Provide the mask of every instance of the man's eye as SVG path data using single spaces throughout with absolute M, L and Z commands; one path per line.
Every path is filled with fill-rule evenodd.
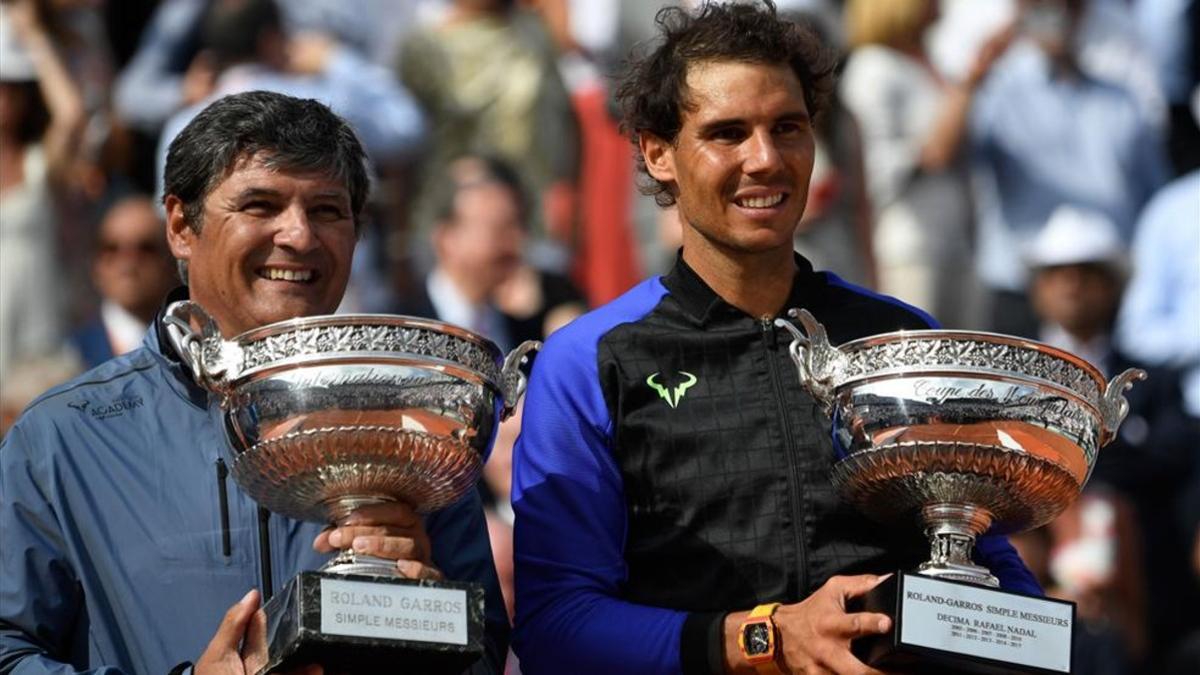
M 740 128 L 734 127 L 726 127 L 717 129 L 712 133 L 712 137 L 717 140 L 732 141 L 741 140 L 744 136 L 744 134 Z
M 796 135 L 802 133 L 805 129 L 801 123 L 795 122 L 784 122 L 776 125 L 775 132 L 780 135 Z
M 268 215 L 275 209 L 271 203 L 263 200 L 255 200 L 243 204 L 240 210 L 251 215 Z
M 313 208 L 310 212 L 311 216 L 318 219 L 326 221 L 340 220 L 346 217 L 343 209 L 337 206 L 331 205 L 322 205 Z

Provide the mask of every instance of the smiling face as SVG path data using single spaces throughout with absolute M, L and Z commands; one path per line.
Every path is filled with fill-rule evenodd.
M 640 143 L 651 176 L 672 185 L 682 222 L 685 257 L 709 251 L 724 256 L 772 252 L 791 257 L 793 232 L 803 214 L 814 157 L 814 138 L 801 84 L 789 66 L 738 62 L 710 62 L 691 65 L 687 78 L 687 104 L 682 117 L 682 125 L 674 143 L 644 133 Z
M 171 194 L 167 199 L 169 245 L 176 258 L 188 261 L 188 282 L 191 298 L 207 310 L 217 322 L 226 338 L 272 322 L 303 316 L 332 313 L 340 303 L 347 284 L 356 237 L 350 196 L 344 183 L 322 173 L 295 173 L 268 166 L 261 156 L 238 159 L 229 175 L 209 193 L 204 202 L 199 233 L 192 230 L 185 221 L 182 202 Z

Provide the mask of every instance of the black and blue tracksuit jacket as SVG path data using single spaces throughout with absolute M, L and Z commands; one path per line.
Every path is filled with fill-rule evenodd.
M 835 457 L 828 420 L 802 386 L 787 350 L 790 337 L 772 324 L 776 317 L 752 317 L 723 301 L 680 259 L 668 275 L 645 281 L 611 303 L 584 316 L 551 337 L 535 362 L 514 459 L 516 610 L 514 642 L 524 673 L 660 673 L 707 672 L 718 651 L 723 614 L 767 602 L 797 602 L 812 593 L 833 575 L 875 573 L 913 567 L 930 555 L 920 530 L 877 525 L 839 500 L 828 477 Z M 800 257 L 788 307 L 806 307 L 825 325 L 834 344 L 891 330 L 934 328 L 933 318 L 916 309 L 816 271 Z M 1010 589 L 1040 594 L 1040 588 L 1004 537 L 982 536 L 976 555 Z

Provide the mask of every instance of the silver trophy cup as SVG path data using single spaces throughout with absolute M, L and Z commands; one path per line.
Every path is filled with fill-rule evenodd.
M 401 501 L 424 513 L 448 506 L 474 488 L 498 423 L 512 413 L 527 384 L 520 367 L 540 344 L 527 341 L 504 358 L 495 344 L 470 331 L 437 321 L 390 315 L 315 316 L 269 324 L 224 341 L 211 317 L 196 303 L 185 301 L 172 304 L 165 315 L 169 336 L 197 382 L 211 393 L 225 423 L 232 477 L 249 496 L 268 510 L 295 519 L 342 525 L 362 505 Z M 267 604 L 270 669 L 314 661 L 336 669 L 371 670 L 384 663 L 416 672 L 459 672 L 483 653 L 483 589 L 477 584 L 401 579 L 394 562 L 344 550 L 317 572 L 303 572 Z
M 998 587 L 998 578 L 971 558 L 976 538 L 986 532 L 1001 534 L 1022 532 L 1048 523 L 1077 498 L 1094 467 L 1099 449 L 1113 439 L 1129 408 L 1123 392 L 1146 373 L 1132 368 L 1106 382 L 1099 370 L 1083 359 L 1050 346 L 1010 336 L 989 333 L 943 330 L 904 331 L 867 337 L 833 347 L 824 328 L 807 310 L 790 310 L 804 330 L 783 319 L 776 322 L 794 335 L 789 349 L 803 384 L 831 418 L 838 458 L 831 477 L 843 498 L 874 519 L 887 523 L 919 522 L 930 541 L 931 558 L 919 566 L 919 578 L 901 573 L 880 592 L 898 594 L 877 608 L 898 615 L 891 647 L 917 646 L 942 652 L 949 670 L 989 672 L 1069 672 L 1070 663 L 1070 616 L 1062 619 L 1063 603 L 981 589 Z M 905 660 L 889 653 L 874 660 L 881 665 L 905 665 Z M 1046 626 L 1066 628 L 1066 641 L 1054 639 Z M 933 662 L 919 661 L 925 671 L 937 666 L 939 654 L 925 653 Z

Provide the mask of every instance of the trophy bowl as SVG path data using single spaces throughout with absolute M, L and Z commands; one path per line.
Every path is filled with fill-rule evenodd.
M 1099 449 L 1113 438 L 1129 407 L 1122 393 L 1146 373 L 1132 368 L 1106 382 L 1099 369 L 1073 354 L 1036 342 L 999 334 L 946 330 L 903 331 L 870 336 L 833 347 L 822 325 L 806 310 L 791 310 L 805 331 L 782 319 L 778 323 L 794 335 L 789 349 L 805 386 L 832 419 L 834 443 L 839 457 L 831 477 L 843 498 L 869 516 L 883 522 L 921 522 L 931 544 L 931 559 L 920 566 L 920 574 L 996 587 L 996 577 L 970 559 L 975 538 L 987 531 L 1000 534 L 1021 532 L 1048 523 L 1076 499 L 1093 469 Z
M 254 500 L 274 513 L 301 520 L 336 523 L 364 504 L 402 500 L 424 513 L 449 505 L 475 486 L 498 422 L 510 415 L 526 384 L 519 367 L 538 342 L 525 342 L 504 360 L 495 344 L 472 332 L 444 322 L 393 315 L 337 315 L 308 317 L 269 324 L 223 341 L 210 317 L 195 303 L 181 301 L 167 311 L 172 334 L 198 382 L 219 397 L 231 453 L 231 475 Z M 202 325 L 199 334 L 190 327 L 192 316 Z
M 527 341 L 505 357 L 493 343 L 468 330 L 437 321 L 390 315 L 341 315 L 308 317 L 273 323 L 224 340 L 213 320 L 198 304 L 186 301 L 171 304 L 165 318 L 169 338 L 196 380 L 219 406 L 225 429 L 231 476 L 264 509 L 298 520 L 345 525 L 354 510 L 369 504 L 404 502 L 423 514 L 452 504 L 475 487 L 499 422 L 512 413 L 527 384 L 520 367 L 540 343 Z M 344 549 L 318 571 L 303 571 L 267 603 L 270 670 L 316 661 L 337 673 L 346 669 L 373 671 L 400 658 L 416 672 L 460 672 L 483 653 L 483 587 L 476 583 L 402 579 L 394 562 Z

